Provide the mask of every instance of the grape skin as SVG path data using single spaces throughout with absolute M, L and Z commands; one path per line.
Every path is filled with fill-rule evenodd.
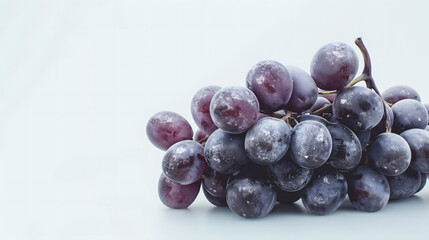
M 320 89 L 327 90 L 339 90 L 345 87 L 353 78 L 357 73 L 359 61 L 356 53 L 351 47 L 344 43 L 335 42 L 326 45 L 320 48 L 313 57 L 310 68 L 311 75 Z
M 204 158 L 204 149 L 202 145 L 192 140 L 185 140 L 175 144 L 168 149 L 165 154 L 162 162 L 162 166 L 163 172 L 168 179 L 175 182 L 185 185 L 190 184 L 199 180 L 200 180 L 203 174 L 207 167 L 207 164 Z
M 270 60 L 262 61 L 253 66 L 247 75 L 246 82 L 247 87 L 255 94 L 258 99 L 261 109 L 266 112 L 274 112 L 286 106 L 292 94 L 293 84 L 292 78 L 287 68 L 280 63 Z
M 346 180 L 343 175 L 335 170 L 323 170 L 316 172 L 309 184 L 303 189 L 301 198 L 304 206 L 310 213 L 317 215 L 324 215 L 329 214 L 337 210 L 342 203 L 345 199 L 347 194 L 347 184 Z
M 332 149 L 332 141 L 331 136 L 328 130 L 322 123 L 311 120 L 301 122 L 293 128 L 292 132 L 290 148 L 290 152 L 293 159 L 298 165 L 304 168 L 312 169 L 317 168 L 323 165 L 328 159 L 331 153 Z
M 287 192 L 277 188 L 275 188 L 277 193 L 277 202 L 281 203 L 282 204 L 291 204 L 297 201 L 301 198 L 302 191 L 291 192 Z
M 327 99 L 323 97 L 317 97 L 316 101 L 315 102 L 310 108 L 308 112 L 312 113 L 318 110 L 327 106 L 331 105 L 331 104 L 328 99 Z
M 361 159 L 362 154 L 362 150 L 361 145 L 359 139 L 350 129 L 345 126 L 341 124 L 337 124 L 329 123 L 327 127 L 331 135 L 333 144 L 331 153 L 327 162 L 327 163 L 340 171 L 349 171 L 355 168 L 359 163 Z
M 390 88 L 386 90 L 382 93 L 382 98 L 387 102 L 391 104 L 394 104 L 399 101 L 405 99 L 412 99 L 416 100 L 420 102 L 420 97 L 418 93 L 412 88 L 407 86 L 399 85 L 401 86 L 395 86 Z
M 424 188 L 427 181 L 427 179 L 428 175 L 425 173 L 420 173 L 421 175 L 421 183 L 419 187 L 415 193 L 418 193 L 419 192 Z
M 409 197 L 415 193 L 419 188 L 421 184 L 421 174 L 418 172 L 411 169 L 407 169 L 405 172 L 397 176 L 387 176 L 387 179 L 389 183 L 390 189 L 390 200 L 396 200 L 403 199 Z
M 246 135 L 245 140 L 245 148 L 246 152 L 250 159 L 257 163 L 262 164 L 272 164 L 278 161 L 285 155 L 289 148 L 290 138 L 291 133 L 289 128 L 287 124 L 282 120 L 270 117 L 266 117 L 259 120 L 249 129 Z
M 226 195 L 226 185 L 230 175 L 224 174 L 219 173 L 214 170 L 210 168 L 207 168 L 207 169 L 203 175 L 202 184 L 203 188 L 205 188 L 209 194 L 215 197 L 225 197 Z
M 385 207 L 389 201 L 390 193 L 390 189 L 389 184 L 385 176 L 378 172 L 367 166 L 361 166 L 353 171 L 347 176 L 348 188 L 348 195 L 351 202 L 353 206 L 357 209 L 362 211 L 373 212 L 377 211 Z
M 344 89 L 339 92 L 333 103 L 333 113 L 335 118 L 341 123 L 345 125 L 354 131 L 364 131 L 375 127 L 381 120 L 384 114 L 383 103 L 380 97 L 374 92 L 368 88 L 357 86 L 353 86 Z
M 429 132 L 425 130 L 421 129 L 410 129 L 405 131 L 400 134 L 407 142 L 411 150 L 411 161 L 410 168 L 423 173 L 429 173 Z
M 292 66 L 287 66 L 288 71 L 291 75 L 293 83 L 293 87 L 292 94 L 288 103 L 286 107 L 289 111 L 297 112 L 299 113 L 309 109 L 315 103 L 318 96 L 318 89 L 312 77 L 302 69 Z
M 209 167 L 218 172 L 224 174 L 229 174 L 234 172 L 238 170 L 240 166 L 244 165 L 249 161 L 245 151 L 244 145 L 244 141 L 245 135 L 241 134 L 231 134 L 226 132 L 221 129 L 218 129 L 210 135 L 206 143 L 204 150 L 204 155 Z
M 276 202 L 277 194 L 270 182 L 267 180 L 244 173 L 239 173 L 229 179 L 227 186 L 227 193 L 226 198 L 229 208 L 238 215 L 247 218 L 257 218 L 266 216 L 273 208 Z
M 225 196 L 221 197 L 217 197 L 212 195 L 204 188 L 203 187 L 203 192 L 207 200 L 211 203 L 216 206 L 221 207 L 227 206 L 226 199 L 226 197 Z
M 193 131 L 190 125 L 187 120 L 180 115 L 176 113 L 168 111 L 164 111 L 156 114 L 152 117 L 149 120 L 146 127 L 146 132 L 148 137 L 152 144 L 159 148 L 163 150 L 167 150 L 171 146 L 176 143 L 183 140 L 192 140 Z
M 213 97 L 215 93 L 222 88 L 218 86 L 208 86 L 199 90 L 194 96 L 191 102 L 191 112 L 194 120 L 197 125 L 201 130 L 209 135 L 218 128 L 214 123 L 210 115 L 210 104 Z
M 178 183 L 171 181 L 167 178 L 166 178 L 164 174 L 161 174 L 158 184 L 158 194 L 160 199 L 162 203 L 168 207 L 178 209 L 183 209 L 189 207 L 193 203 L 197 196 L 199 192 L 201 183 L 200 181 L 187 185 L 182 185 Z
M 225 87 L 220 90 L 214 95 L 210 104 L 210 114 L 216 126 L 225 131 L 230 133 L 237 134 L 247 131 L 259 117 L 259 104 L 257 99 L 253 92 L 243 87 Z
M 273 183 L 281 190 L 289 192 L 295 192 L 300 190 L 306 186 L 311 179 L 314 170 L 302 168 L 292 161 L 288 155 L 287 155 L 279 161 L 273 164 L 268 167 L 270 176 Z
M 203 141 L 203 140 L 208 138 L 208 135 L 200 129 L 198 129 L 195 133 L 193 139 L 195 140 L 193 141 L 199 142 Z
M 382 133 L 371 143 L 370 148 L 370 158 L 372 162 L 375 169 L 381 173 L 387 176 L 396 176 L 401 174 L 409 167 L 411 160 L 411 150 L 406 140 L 401 136 L 394 133 Z
M 426 129 L 425 128 L 428 124 L 428 113 L 425 107 L 419 101 L 411 99 L 405 99 L 399 101 L 392 106 L 392 110 L 394 115 L 394 119 L 393 130 L 394 132 L 399 134 L 406 130 L 414 128 Z

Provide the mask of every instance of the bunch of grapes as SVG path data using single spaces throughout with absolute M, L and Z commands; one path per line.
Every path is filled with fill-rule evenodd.
M 310 66 L 311 74 L 292 66 L 285 66 L 275 61 L 262 61 L 253 66 L 247 75 L 246 87 L 235 86 L 222 88 L 217 86 L 204 87 L 195 94 L 191 103 L 192 117 L 199 128 L 194 135 L 190 125 L 180 114 L 165 111 L 155 114 L 147 123 L 147 136 L 155 146 L 166 151 L 162 161 L 162 172 L 158 188 L 160 200 L 168 207 L 181 209 L 190 206 L 197 196 L 201 187 L 208 201 L 216 206 L 228 206 L 234 213 L 247 218 L 265 217 L 277 203 L 290 204 L 300 199 L 308 212 L 318 215 L 330 214 L 340 207 L 347 195 L 355 208 L 362 211 L 373 212 L 384 208 L 389 201 L 409 197 L 424 188 L 429 170 L 429 152 L 428 105 L 422 105 L 418 92 L 407 86 L 392 87 L 380 95 L 371 73 L 371 64 L 368 51 L 359 37 L 355 42 L 363 55 L 364 65 L 362 74 L 355 78 L 358 68 L 358 56 L 349 45 L 342 43 L 331 43 L 320 48 L 313 58 Z M 366 87 L 355 85 L 359 82 L 365 82 Z

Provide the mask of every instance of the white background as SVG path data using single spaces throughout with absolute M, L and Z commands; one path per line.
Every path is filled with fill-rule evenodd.
M 359 239 L 363 238 L 400 239 L 427 236 L 427 218 L 429 211 L 429 188 L 407 200 L 392 203 L 378 213 L 364 213 L 355 211 L 347 204 L 334 214 L 320 217 L 305 213 L 301 205 L 280 208 L 265 218 L 254 220 L 241 219 L 226 208 L 214 208 L 201 195 L 188 210 L 167 209 L 158 199 L 157 186 L 163 152 L 150 144 L 145 135 L 145 123 L 156 112 L 164 110 L 177 111 L 193 123 L 190 112 L 190 101 L 196 91 L 206 85 L 244 85 L 247 72 L 259 60 L 270 59 L 298 66 L 308 71 L 312 55 L 323 45 L 337 40 L 353 45 L 355 37 L 362 36 L 372 56 L 374 76 L 381 90 L 399 84 L 406 84 L 420 91 L 423 102 L 429 102 L 429 86 L 427 72 L 429 51 L 428 14 L 429 4 L 425 1 L 195 1 L 88 0 L 16 1 L 0 0 L 0 239 L 211 239 L 217 239 L 248 236 L 245 239 L 261 239 L 274 236 L 291 239 Z

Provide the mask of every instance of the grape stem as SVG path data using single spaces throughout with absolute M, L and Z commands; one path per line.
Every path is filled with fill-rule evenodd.
M 387 113 L 387 107 L 376 85 L 375 81 L 372 76 L 372 68 L 369 53 L 361 37 L 360 37 L 355 40 L 355 43 L 360 50 L 363 56 L 364 62 L 364 68 L 361 75 L 351 82 L 351 83 L 355 81 L 356 80 L 357 82 L 361 81 L 365 81 L 367 88 L 374 90 L 381 99 L 383 103 L 384 112 L 384 116 L 386 116 L 385 124 L 386 126 L 386 132 L 391 132 L 392 126 L 392 119 L 390 119 Z

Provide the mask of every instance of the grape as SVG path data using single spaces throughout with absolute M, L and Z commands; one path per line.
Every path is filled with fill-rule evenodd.
M 389 200 L 390 193 L 390 189 L 389 184 L 385 176 L 377 172 L 371 168 L 367 166 L 361 166 L 349 174 L 347 178 L 348 186 L 348 195 L 351 202 L 354 207 L 359 210 L 369 212 L 374 212 L 379 210 L 385 207 Z
M 163 204 L 171 208 L 179 209 L 183 209 L 189 207 L 193 203 L 197 196 L 199 192 L 201 183 L 200 181 L 187 185 L 182 185 L 178 183 L 171 181 L 166 178 L 164 174 L 161 174 L 158 184 L 158 191 L 159 197 Z
M 293 82 L 293 89 L 292 94 L 288 103 L 286 107 L 289 111 L 298 112 L 302 112 L 309 109 L 315 103 L 318 96 L 318 89 L 314 81 L 310 75 L 301 69 L 293 66 L 286 66 L 291 75 Z
M 262 164 L 271 164 L 276 162 L 282 158 L 286 153 L 289 147 L 291 133 L 289 128 L 287 124 L 282 120 L 270 117 L 266 117 L 257 121 L 248 131 L 245 138 L 245 149 L 247 154 L 250 159 L 257 163 Z
M 413 99 L 421 102 L 419 94 L 416 91 L 410 87 L 400 85 L 402 86 L 395 86 L 390 88 L 383 92 L 382 96 L 385 101 L 391 104 L 394 104 L 399 101 L 405 99 Z
M 204 150 L 204 155 L 207 162 L 210 167 L 211 168 L 219 173 L 228 174 L 232 173 L 238 170 L 240 166 L 244 165 L 248 162 L 248 158 L 245 151 L 244 145 L 244 141 L 245 135 L 241 134 L 231 134 L 226 132 L 221 129 L 218 129 L 210 135 L 206 143 Z
M 328 170 L 324 169 L 324 170 L 317 172 L 313 177 L 309 184 L 303 189 L 301 197 L 304 207 L 311 213 L 317 215 L 323 215 L 331 213 L 338 209 L 345 199 L 347 192 L 347 184 L 346 180 L 343 175 L 335 170 Z
M 350 129 L 348 130 L 350 130 L 356 135 L 359 140 L 361 147 L 361 149 L 363 149 L 368 145 L 371 135 L 372 130 L 370 129 L 363 131 L 354 131 Z M 330 123 L 336 124 L 340 124 L 342 125 L 332 114 L 328 119 Z
M 403 199 L 409 197 L 415 193 L 417 191 L 421 184 L 421 174 L 418 172 L 411 169 L 407 169 L 405 172 L 397 176 L 387 176 L 387 179 L 389 183 L 390 189 L 390 200 L 394 200 Z
M 319 88 L 326 90 L 339 90 L 345 87 L 353 78 L 357 73 L 359 61 L 356 53 L 351 47 L 344 43 L 336 42 L 325 45 L 319 49 L 317 53 L 314 56 L 310 67 L 311 75 Z
M 249 90 L 243 87 L 225 87 L 218 91 L 213 97 L 210 106 L 210 114 L 216 126 L 227 132 L 235 134 L 242 133 L 248 130 L 259 117 L 259 104 L 255 95 Z
M 283 191 L 277 188 L 276 187 L 277 197 L 277 202 L 278 202 L 282 204 L 291 204 L 297 201 L 301 198 L 301 195 L 302 191 L 290 192 Z
M 191 102 L 191 112 L 194 120 L 196 124 L 201 130 L 209 135 L 218 128 L 214 123 L 210 115 L 210 104 L 213 97 L 215 93 L 221 89 L 220 87 L 216 86 L 208 86 L 199 90 L 194 96 Z
M 332 151 L 327 162 L 330 165 L 340 171 L 349 171 L 355 168 L 359 163 L 361 159 L 362 154 L 362 150 L 360 142 L 357 136 L 348 128 L 341 124 L 335 124 L 329 123 L 327 126 L 332 138 Z
M 322 97 L 317 97 L 317 99 L 313 105 L 313 107 L 312 105 L 308 112 L 312 112 L 311 113 L 316 111 L 327 106 L 331 105 L 331 103 L 326 98 Z
M 253 66 L 247 75 L 246 84 L 249 89 L 256 95 L 262 110 L 266 112 L 274 112 L 286 106 L 292 94 L 293 84 L 292 78 L 287 68 L 276 61 L 266 60 L 267 61 L 262 61 Z
M 208 135 L 200 129 L 198 129 L 195 133 L 193 139 L 195 140 L 193 141 L 199 142 L 203 141 L 203 140 L 208 138 Z
M 384 115 L 383 103 L 380 97 L 374 92 L 368 88 L 357 86 L 353 86 L 344 89 L 339 92 L 333 103 L 333 113 L 335 118 L 340 122 L 354 131 L 364 131 L 375 127 L 380 121 Z
M 273 183 L 280 189 L 284 191 L 291 192 L 298 191 L 305 187 L 310 180 L 313 172 L 314 171 L 310 169 L 306 169 L 302 168 L 292 161 L 288 155 L 287 155 L 276 163 L 271 165 L 268 167 L 271 178 Z
M 419 192 L 424 188 L 427 181 L 427 176 L 429 176 L 425 173 L 420 173 L 421 175 L 421 183 L 419 187 L 415 193 L 418 193 Z
M 230 175 L 222 174 L 217 172 L 210 168 L 208 168 L 205 172 L 203 176 L 202 182 L 203 188 L 205 188 L 210 194 L 211 195 L 215 197 L 225 197 L 226 195 L 226 185 Z
M 408 129 L 415 128 L 425 129 L 428 124 L 428 113 L 425 107 L 419 101 L 410 99 L 405 99 L 399 101 L 392 106 L 392 110 L 394 115 L 393 131 L 399 134 L 400 133 Z
M 410 129 L 405 131 L 400 134 L 407 142 L 411 150 L 411 161 L 410 168 L 420 172 L 429 173 L 429 132 L 421 129 Z
M 426 109 L 428 112 L 429 114 L 429 103 L 424 103 L 426 104 L 423 104 Z
M 384 132 L 386 132 L 386 118 L 389 119 L 391 125 L 392 124 L 393 124 L 394 119 L 394 115 L 392 110 L 385 102 L 385 106 L 386 112 L 380 122 L 372 129 L 371 130 L 371 138 L 375 138 L 378 135 Z M 392 125 L 389 127 L 393 127 Z
M 212 195 L 204 188 L 203 187 L 203 192 L 207 200 L 211 203 L 216 206 L 223 207 L 223 206 L 227 206 L 226 199 L 226 197 L 217 197 Z
M 149 139 L 155 146 L 163 150 L 167 150 L 171 146 L 176 143 L 183 140 L 192 140 L 193 131 L 189 123 L 183 117 L 176 113 L 167 111 L 163 111 L 156 114 L 152 117 L 149 120 L 146 127 L 146 132 Z
M 233 176 L 229 179 L 227 186 L 227 193 L 226 198 L 229 208 L 238 215 L 247 218 L 265 217 L 273 208 L 276 202 L 276 193 L 271 183 L 267 180 L 244 173 L 240 173 Z
M 320 94 L 321 89 L 320 91 L 319 89 L 319 95 L 317 96 L 325 98 L 331 103 L 333 103 L 334 100 L 337 94 L 336 93 L 324 94 Z
M 168 179 L 175 182 L 185 185 L 190 184 L 199 180 L 200 180 L 203 174 L 207 167 L 207 164 L 204 158 L 204 149 L 202 145 L 192 140 L 185 140 L 175 144 L 168 149 L 165 154 L 162 162 L 162 166 L 163 172 Z
M 303 121 L 296 125 L 292 131 L 290 149 L 291 155 L 294 161 L 300 166 L 304 168 L 313 169 L 322 166 L 328 159 L 330 155 L 332 148 L 332 141 L 331 136 L 327 128 L 321 123 L 311 120 Z
M 299 122 L 301 122 L 311 120 L 319 122 L 326 126 L 328 125 L 328 121 L 324 118 L 316 115 L 304 114 L 306 115 L 300 115 L 295 119 Z
M 372 161 L 374 168 L 381 173 L 388 176 L 396 176 L 401 174 L 409 167 L 411 159 L 411 151 L 409 146 L 404 138 L 399 135 L 392 133 L 382 133 L 371 143 L 370 148 L 370 158 Z

